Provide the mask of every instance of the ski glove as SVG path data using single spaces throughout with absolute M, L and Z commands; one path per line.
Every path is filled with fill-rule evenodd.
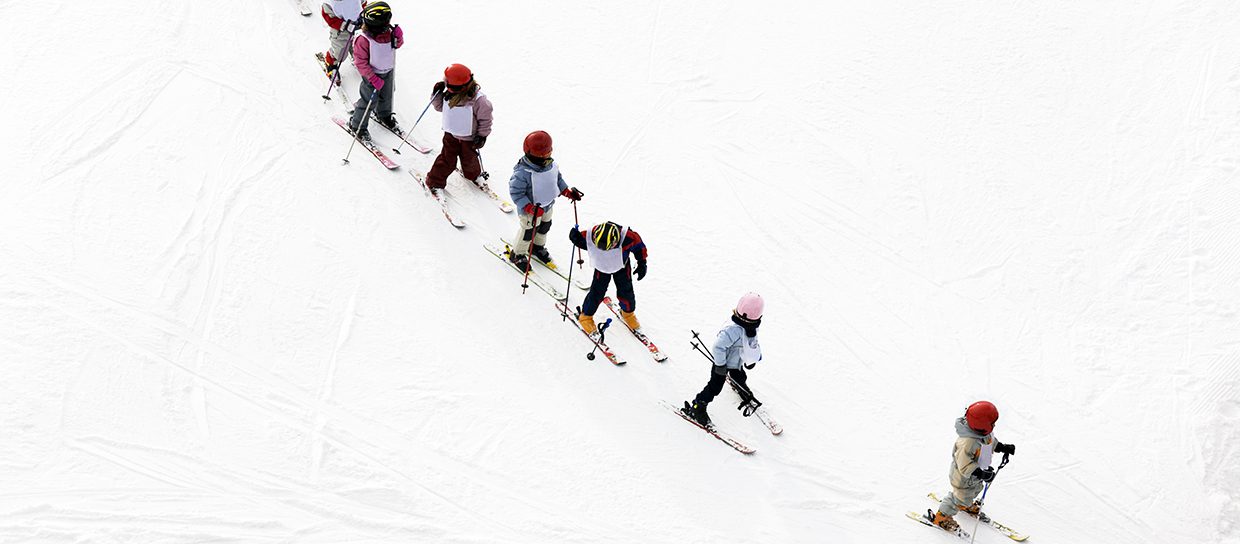
M 434 83 L 432 96 L 443 93 L 446 86 L 446 82 L 442 81 Z
M 571 187 L 562 191 L 561 195 L 573 201 L 580 201 L 585 194 L 574 187 Z
M 536 206 L 532 203 L 526 204 L 523 210 L 525 214 L 530 215 L 536 218 L 540 218 L 545 212 L 545 209 L 539 206 Z
M 737 409 L 741 411 L 744 417 L 750 417 L 763 404 L 755 398 L 744 400 L 739 404 Z
M 638 262 L 638 264 L 634 272 L 637 280 L 639 281 L 643 279 L 647 272 L 647 264 L 645 260 L 643 260 Z
M 473 145 L 476 149 L 481 149 L 485 144 L 487 137 L 480 135 L 475 135 L 472 141 Z
M 395 25 L 391 31 L 392 35 L 392 43 L 394 49 L 399 49 L 403 44 L 403 31 L 399 25 Z
M 756 363 L 751 363 L 745 364 L 743 365 L 745 369 L 750 370 L 751 370 L 755 368 L 757 363 L 755 362 Z
M 1015 445 L 1013 444 L 997 443 L 993 450 L 997 453 L 1002 453 L 1011 455 L 1015 455 Z
M 383 87 L 385 83 L 380 77 L 376 76 L 368 79 L 368 81 L 371 85 L 376 91 L 380 91 Z
M 340 24 L 339 31 L 347 33 L 352 33 L 360 27 L 360 21 L 355 21 L 343 20 Z
M 995 471 L 990 467 L 984 468 L 978 467 L 973 471 L 972 476 L 984 482 L 990 482 L 994 479 L 995 475 Z

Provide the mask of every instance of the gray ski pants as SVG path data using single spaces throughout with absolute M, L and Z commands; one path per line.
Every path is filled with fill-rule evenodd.
M 530 249 L 531 235 L 535 246 L 543 247 L 552 224 L 552 208 L 547 210 L 538 221 L 538 225 L 536 233 L 533 225 L 534 215 L 519 212 L 519 229 L 512 248 L 515 253 L 523 255 L 528 254 Z
M 959 512 L 959 509 L 965 507 L 972 505 L 975 499 L 981 492 L 984 484 L 980 484 L 975 487 L 971 487 L 959 488 L 953 487 L 951 492 L 941 500 L 939 511 L 946 515 L 951 516 Z

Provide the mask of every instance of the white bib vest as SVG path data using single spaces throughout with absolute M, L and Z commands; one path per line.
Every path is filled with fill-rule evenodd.
M 625 227 L 621 229 L 620 242 L 617 247 L 611 250 L 602 250 L 595 245 L 591 233 L 587 232 L 587 251 L 589 255 L 591 264 L 594 268 L 600 272 L 608 274 L 613 274 L 624 268 L 623 247 L 624 240 L 627 234 L 629 228 Z
M 331 11 L 338 17 L 350 21 L 359 21 L 362 8 L 361 0 L 330 0 Z
M 992 438 L 988 444 L 981 444 L 977 462 L 979 467 L 983 468 L 987 468 L 991 466 L 993 454 L 994 439 Z
M 459 138 L 471 138 L 474 134 L 474 112 L 472 106 L 451 107 L 447 98 L 443 100 L 442 121 L 442 129 L 447 132 Z M 485 96 L 483 93 L 479 92 L 475 99 Z
M 740 357 L 741 363 L 748 365 L 755 364 L 762 359 L 761 349 L 757 337 L 742 336 L 741 343 Z
M 548 170 L 541 172 L 530 170 L 533 201 L 539 206 L 545 208 L 555 200 L 559 193 L 558 186 L 559 173 L 558 169 L 558 165 L 553 162 Z
M 391 41 L 387 43 L 380 43 L 367 34 L 361 33 L 369 42 L 369 63 L 377 74 L 385 74 L 391 71 L 394 67 L 394 62 L 395 50 Z

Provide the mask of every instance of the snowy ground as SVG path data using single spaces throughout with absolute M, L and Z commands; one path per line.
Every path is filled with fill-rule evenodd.
M 15 48 L 0 94 L 10 113 L 0 132 L 0 364 L 0 542 L 952 542 L 902 515 L 932 506 L 922 495 L 945 489 L 954 418 L 972 401 L 987 397 L 1001 408 L 998 436 L 1020 448 L 988 497 L 992 515 L 1043 542 L 1240 543 L 1240 187 L 1240 4 L 1224 2 L 1118 4 L 937 2 L 865 7 L 807 2 L 391 2 L 410 42 L 398 55 L 398 112 L 409 127 L 446 63 L 468 63 L 497 107 L 485 164 L 502 182 L 529 130 L 549 130 L 565 177 L 585 192 L 581 223 L 615 220 L 638 228 L 650 244 L 650 274 L 638 284 L 639 316 L 672 359 L 655 365 L 629 337 L 613 336 L 627 367 L 584 360 L 585 342 L 537 291 L 521 295 L 518 280 L 479 245 L 513 233 L 515 221 L 455 183 L 467 230 L 453 231 L 403 171 L 389 174 L 362 153 L 340 166 L 348 139 L 326 119 L 344 107 L 317 99 L 326 85 L 311 56 L 326 43 L 322 20 L 298 17 L 290 0 L 219 3 L 51 2 L 0 1 L 9 29 Z M 787 431 L 777 438 L 729 407 L 730 392 L 711 408 L 718 423 L 759 448 L 743 457 L 659 408 L 658 401 L 690 398 L 709 372 L 688 346 L 688 329 L 713 330 L 747 289 L 766 295 L 765 361 L 750 380 Z M 569 207 L 558 207 L 553 250 L 566 263 Z M 425 168 L 431 159 L 407 152 L 395 158 L 409 168 Z M 977 542 L 1008 541 L 983 527 Z M 417 130 L 434 142 L 436 117 Z

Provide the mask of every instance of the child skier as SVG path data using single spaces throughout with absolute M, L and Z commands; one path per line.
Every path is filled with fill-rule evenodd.
M 591 266 L 595 269 L 591 286 L 584 300 L 578 320 L 585 332 L 595 338 L 599 334 L 593 317 L 605 295 L 610 282 L 614 279 L 622 318 L 633 331 L 640 331 L 640 324 L 635 315 L 636 302 L 633 289 L 632 277 L 635 273 L 638 280 L 643 279 L 647 271 L 647 249 L 640 235 L 635 231 L 612 222 L 607 222 L 593 226 L 588 234 L 574 226 L 569 233 L 570 240 L 576 247 L 586 250 L 590 256 Z M 636 256 L 637 268 L 630 271 L 629 254 Z
M 927 510 L 927 516 L 936 525 L 953 533 L 960 527 L 953 517 L 959 510 L 974 516 L 979 516 L 981 505 L 974 500 L 982 490 L 985 483 L 992 481 L 996 471 L 990 466 L 993 453 L 1015 454 L 1015 445 L 1002 443 L 991 435 L 999 415 L 996 407 L 988 401 L 979 401 L 970 405 L 963 416 L 956 420 L 955 429 L 958 436 L 953 447 L 952 463 L 949 475 L 952 492 L 942 499 L 938 511 L 933 513 Z
M 682 411 L 700 424 L 708 427 L 712 424 L 706 407 L 721 391 L 728 375 L 737 385 L 743 400 L 737 409 L 754 408 L 760 405 L 748 389 L 746 369 L 753 369 L 762 358 L 761 350 L 757 335 L 764 309 L 764 301 L 760 295 L 750 292 L 741 297 L 732 314 L 731 321 L 719 331 L 711 352 L 714 363 L 708 383 L 692 402 L 685 401 Z M 753 413 L 750 409 L 745 414 Z
M 552 226 L 552 210 L 556 196 L 563 196 L 578 202 L 584 194 L 575 188 L 568 187 L 552 157 L 552 140 L 547 132 L 535 131 L 526 136 L 523 146 L 524 155 L 514 166 L 509 189 L 511 197 L 520 210 L 518 219 L 520 227 L 509 257 L 514 264 L 521 268 L 529 266 L 528 257 L 531 252 L 536 259 L 548 265 L 553 262 L 545 244 L 546 236 Z
M 337 75 L 337 71 L 349 54 L 349 39 L 360 26 L 361 22 L 362 0 L 329 0 L 323 3 L 321 11 L 323 18 L 329 26 L 329 47 L 323 56 L 329 78 L 333 78 Z
M 348 127 L 364 139 L 369 139 L 367 107 L 382 124 L 396 131 L 397 127 L 392 110 L 395 85 L 394 68 L 395 50 L 403 45 L 403 30 L 398 26 L 390 26 L 392 15 L 391 9 L 385 1 L 369 2 L 362 12 L 362 33 L 355 38 L 353 48 L 354 63 L 362 77 L 360 88 L 360 99 L 355 105 Z M 373 92 L 374 102 L 370 102 Z
M 452 64 L 444 70 L 444 80 L 436 83 L 433 88 L 432 103 L 436 111 L 442 112 L 442 126 L 444 133 L 441 151 L 427 174 L 427 186 L 432 189 L 442 189 L 459 161 L 464 177 L 474 183 L 482 173 L 477 150 L 483 147 L 491 131 L 493 105 L 483 93 L 469 68 L 460 64 Z

